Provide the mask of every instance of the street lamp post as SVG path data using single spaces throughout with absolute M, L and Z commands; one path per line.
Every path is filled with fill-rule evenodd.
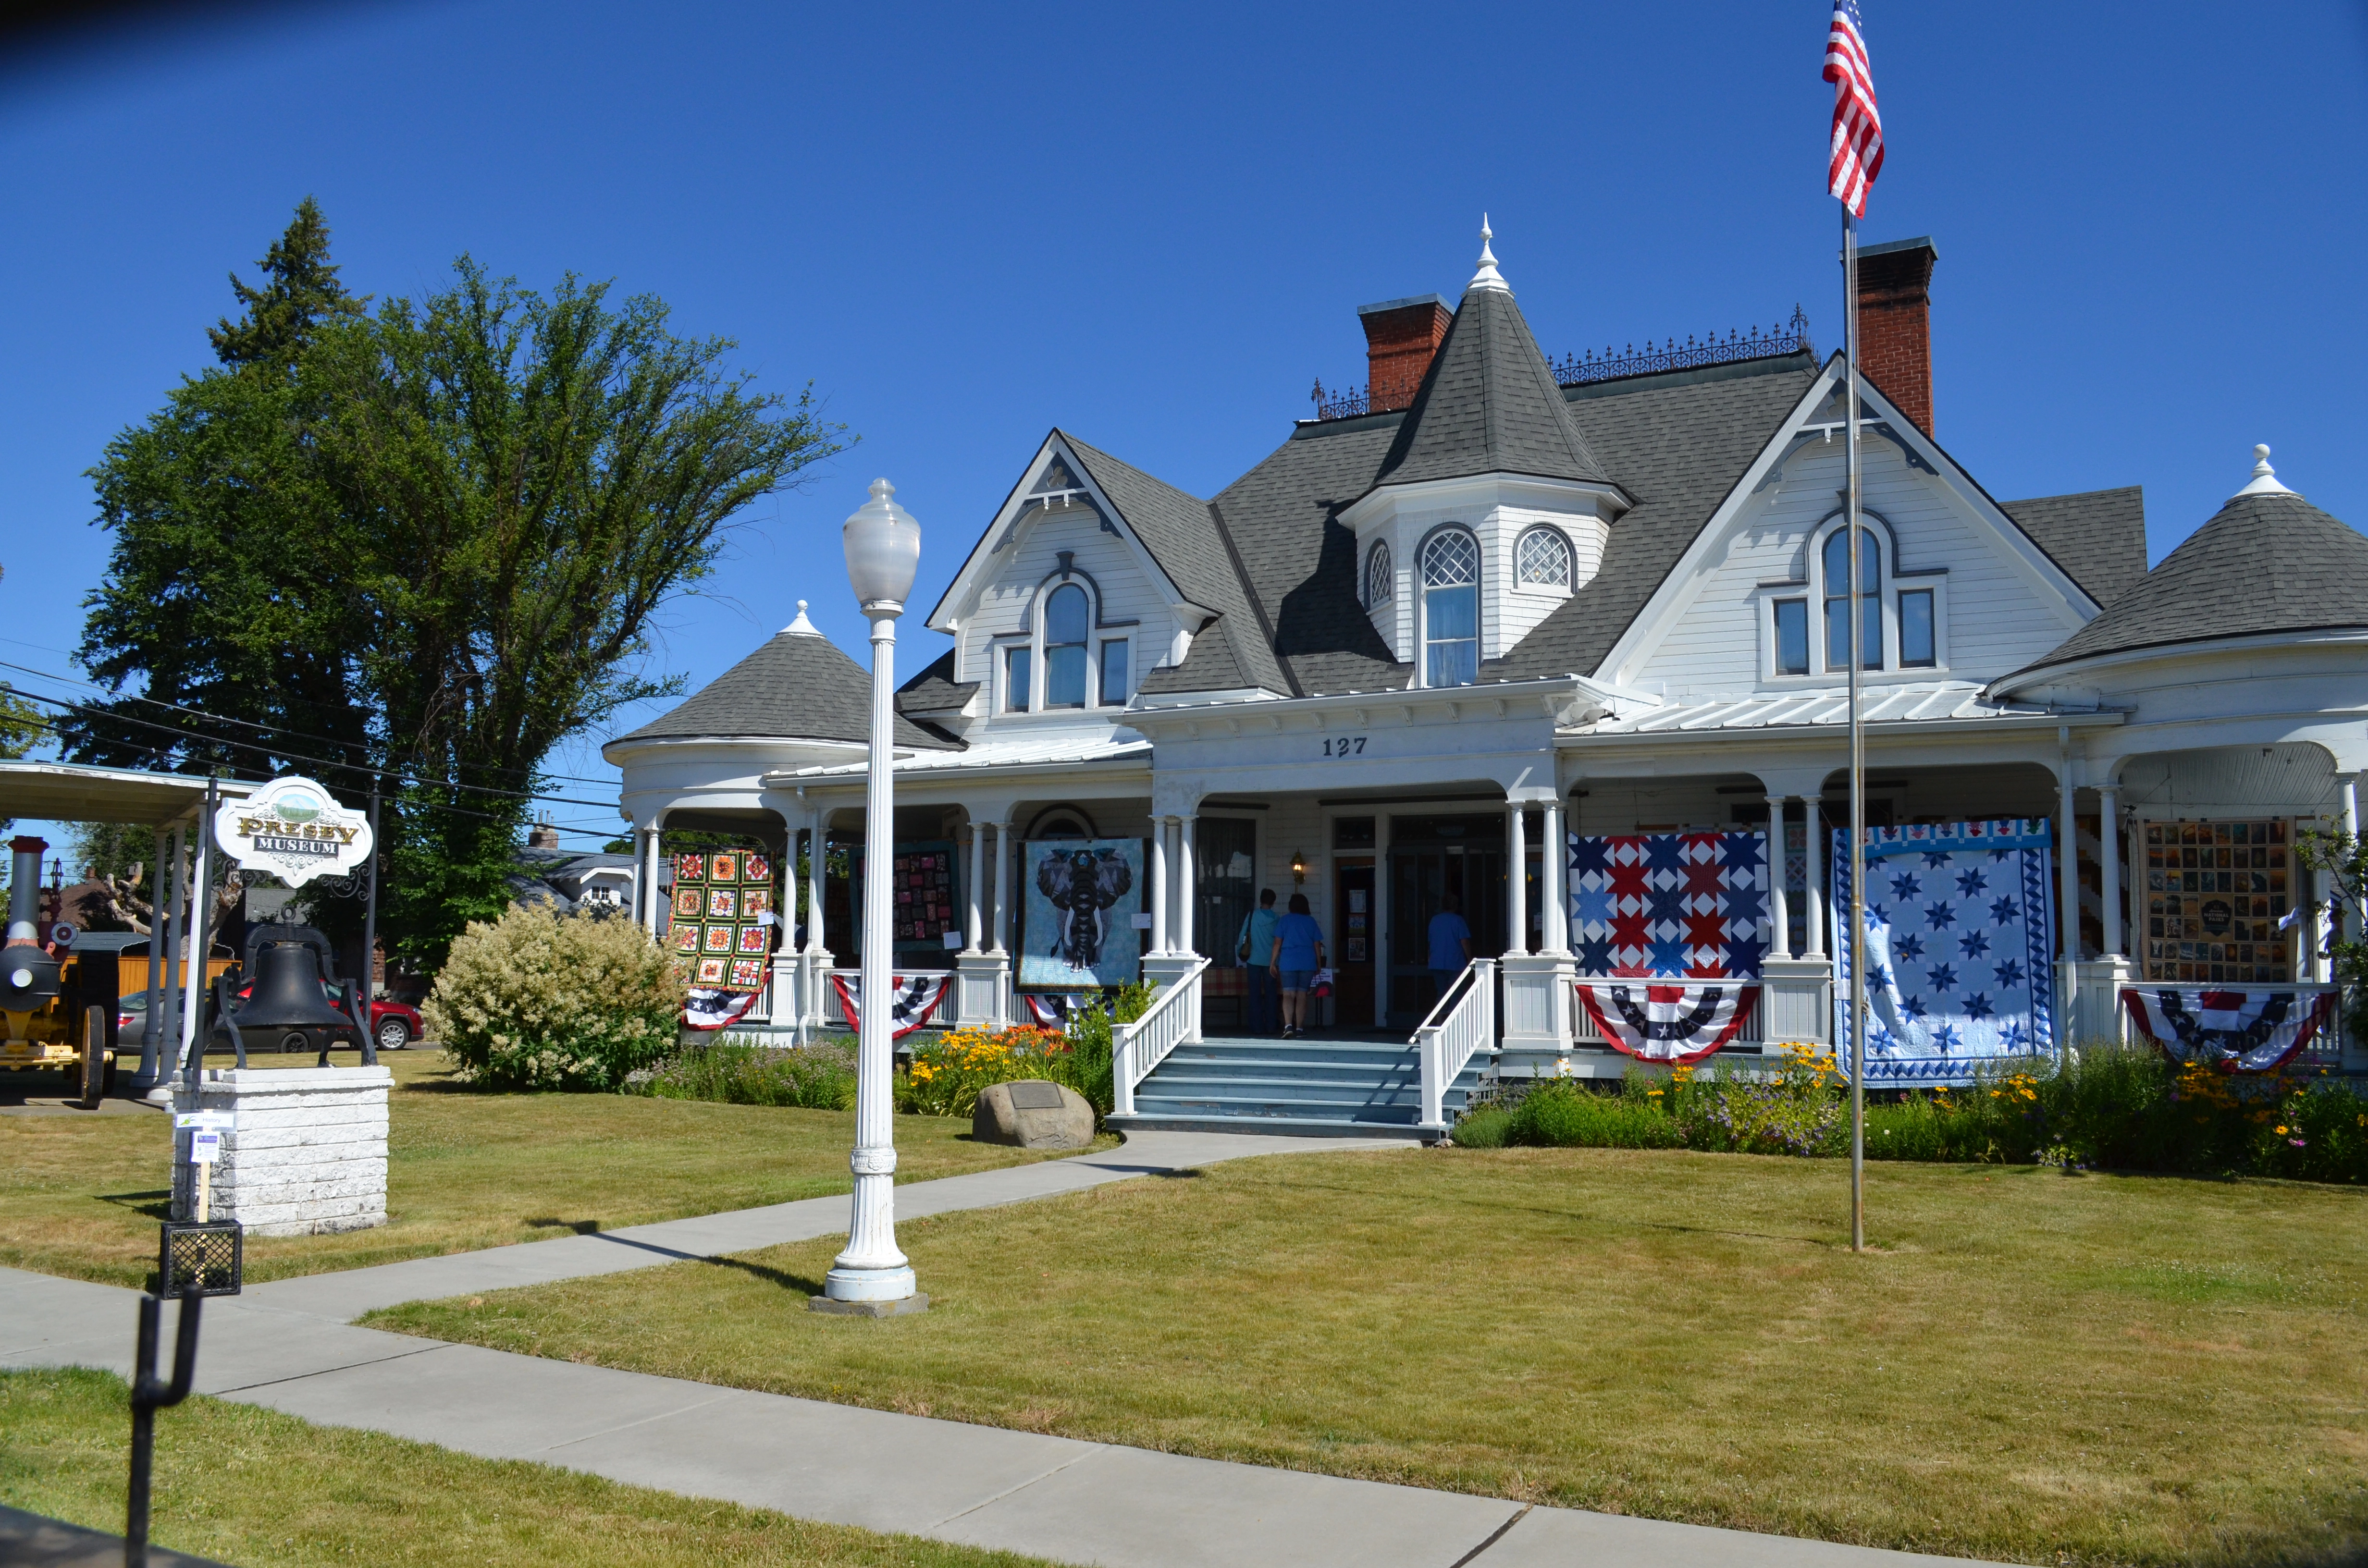
M 915 1273 L 895 1242 L 894 1229 L 892 1062 L 893 750 L 894 627 L 916 573 L 921 534 L 916 521 L 893 501 L 894 486 L 882 477 L 870 486 L 871 499 L 844 523 L 843 541 L 848 574 L 860 608 L 870 621 L 872 659 L 866 808 L 856 1142 L 850 1163 L 854 1184 L 848 1244 L 825 1277 L 825 1293 L 809 1303 L 817 1310 L 882 1316 L 927 1309 L 928 1298 L 916 1292 Z

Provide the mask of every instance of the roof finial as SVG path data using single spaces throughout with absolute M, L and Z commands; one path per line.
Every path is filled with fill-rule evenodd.
M 821 636 L 820 632 L 809 620 L 806 614 L 808 601 L 801 598 L 797 603 L 798 613 L 793 621 L 782 629 L 782 634 L 811 636 Z
M 1490 290 L 1509 292 L 1509 287 L 1498 270 L 1497 262 L 1489 244 L 1493 235 L 1486 212 L 1480 234 L 1484 244 L 1478 261 L 1478 269 L 1468 286 L 1468 290 Z
M 2250 482 L 2237 493 L 2237 496 L 2262 494 L 2296 494 L 2278 480 L 2269 460 L 2270 446 L 2259 443 L 2253 449 L 2256 460 Z

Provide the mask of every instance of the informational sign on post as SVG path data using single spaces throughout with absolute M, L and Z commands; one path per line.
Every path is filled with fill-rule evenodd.
M 199 1165 L 210 1165 L 220 1161 L 221 1133 L 209 1130 L 198 1130 L 192 1133 L 190 1143 L 190 1162 Z
M 321 784 L 298 775 L 276 778 L 243 799 L 223 804 L 213 816 L 217 846 L 244 870 L 269 873 L 292 888 L 320 877 L 347 875 L 368 863 L 375 846 L 367 813 L 344 808 Z

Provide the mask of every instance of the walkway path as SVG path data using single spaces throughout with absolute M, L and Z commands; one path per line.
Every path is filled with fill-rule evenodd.
M 204 1392 L 331 1425 L 374 1429 L 481 1456 L 548 1462 L 637 1484 L 837 1522 L 1118 1568 L 1231 1568 L 1243 1562 L 1365 1568 L 1543 1568 L 1547 1564 L 1735 1564 L 1763 1568 L 1878 1568 L 1945 1560 L 1568 1510 L 1174 1455 L 723 1388 L 352 1327 L 349 1319 L 383 1305 L 706 1257 L 843 1232 L 848 1199 L 839 1197 L 268 1284 L 207 1306 L 197 1385 Z M 1118 1151 L 899 1187 L 900 1216 L 987 1207 L 1252 1154 L 1407 1145 L 1224 1134 L 1143 1132 Z M 0 1367 L 86 1365 L 129 1374 L 136 1291 L 0 1268 Z

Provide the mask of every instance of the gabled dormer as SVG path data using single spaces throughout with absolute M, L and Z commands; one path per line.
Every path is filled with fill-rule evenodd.
M 1484 222 L 1481 260 L 1369 491 L 1342 511 L 1339 520 L 1356 533 L 1359 593 L 1375 630 L 1420 687 L 1469 684 L 1484 661 L 1500 658 L 1597 574 L 1613 519 L 1633 504 L 1591 450 L 1497 267 Z
M 1049 435 L 928 618 L 928 625 L 955 638 L 955 649 L 908 689 L 903 705 L 966 733 L 983 726 L 1018 730 L 1112 724 L 1151 670 L 1181 663 L 1196 636 L 1241 596 L 1225 567 L 1207 504 L 1057 430 Z

